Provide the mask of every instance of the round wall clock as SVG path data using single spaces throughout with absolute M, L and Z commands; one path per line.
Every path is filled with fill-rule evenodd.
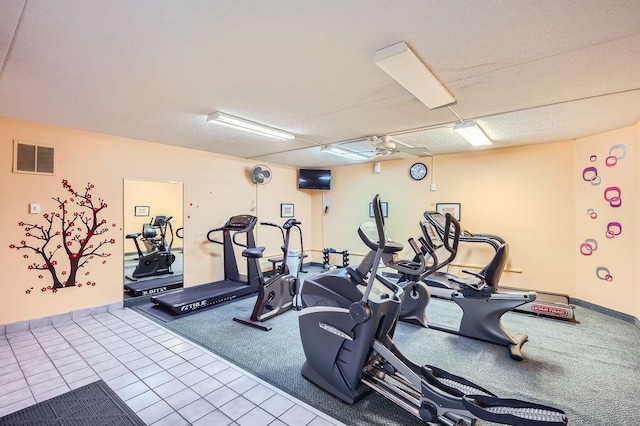
M 421 180 L 425 178 L 427 174 L 428 171 L 426 165 L 422 163 L 414 163 L 410 168 L 409 173 L 412 179 L 417 180 Z

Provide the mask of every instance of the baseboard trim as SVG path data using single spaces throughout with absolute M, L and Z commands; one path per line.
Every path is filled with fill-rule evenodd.
M 125 304 L 121 301 L 115 303 L 73 311 L 48 317 L 41 318 L 0 325 L 0 335 L 4 335 L 50 325 L 55 325 L 70 320 L 124 308 Z M 576 298 L 570 298 L 571 304 L 589 309 L 630 323 L 640 330 L 640 321 L 637 317 Z M 303 266 L 321 266 L 324 264 L 317 262 L 306 262 Z M 400 274 L 388 273 L 383 273 L 383 277 L 398 278 Z M 127 303 L 128 306 L 137 304 L 131 301 L 133 303 Z
M 640 328 L 640 320 L 636 317 L 632 315 L 621 312 L 608 308 L 586 301 L 576 298 L 570 298 L 570 303 L 574 305 L 586 308 L 630 323 L 635 325 L 636 327 Z
M 114 303 L 90 308 L 82 309 L 61 314 L 29 320 L 21 321 L 4 325 L 0 325 L 0 335 L 4 335 L 28 330 L 51 325 L 59 324 L 71 320 L 112 311 L 123 308 L 123 301 Z

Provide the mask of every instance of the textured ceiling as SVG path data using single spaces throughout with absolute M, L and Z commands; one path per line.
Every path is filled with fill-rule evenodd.
M 473 149 L 450 128 L 460 119 L 447 107 L 429 110 L 372 62 L 375 51 L 404 39 L 456 99 L 453 109 L 463 120 L 476 120 L 494 142 L 492 148 L 572 139 L 634 124 L 640 120 L 640 3 L 636 0 L 485 0 L 471 1 L 326 0 L 319 2 L 292 0 L 262 2 L 233 0 L 138 0 L 134 2 L 57 0 L 0 0 L 0 116 L 4 116 L 109 134 L 300 167 L 326 167 L 354 162 L 319 151 L 321 145 L 341 143 L 356 151 L 372 151 L 371 135 L 393 135 L 397 140 L 441 154 Z M 297 140 L 281 142 L 206 123 L 207 114 L 220 111 L 295 133 Z

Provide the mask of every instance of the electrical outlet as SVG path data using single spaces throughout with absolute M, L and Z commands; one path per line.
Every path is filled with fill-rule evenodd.
M 30 214 L 39 214 L 40 212 L 40 204 L 38 203 L 31 203 L 30 202 L 29 207 Z
M 430 191 L 436 191 L 436 183 L 431 183 L 430 187 Z

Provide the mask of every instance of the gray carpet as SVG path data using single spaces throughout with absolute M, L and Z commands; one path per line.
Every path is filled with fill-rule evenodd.
M 100 380 L 34 405 L 0 418 L 0 425 L 7 426 L 100 426 L 106 425 L 119 426 L 144 426 L 145 424 L 106 384 Z
M 394 340 L 404 354 L 418 364 L 430 364 L 466 378 L 506 398 L 515 398 L 558 407 L 567 412 L 570 424 L 588 426 L 635 424 L 640 412 L 640 405 L 635 398 L 640 395 L 640 360 L 637 355 L 640 332 L 635 325 L 579 306 L 576 310 L 579 325 L 514 313 L 506 314 L 502 322 L 511 333 L 528 333 L 530 341 L 523 346 L 524 361 L 518 362 L 510 359 L 507 348 L 399 322 Z M 232 321 L 233 316 L 249 315 L 255 299 L 249 298 L 162 325 L 196 342 L 272 384 L 349 425 L 419 425 L 423 423 L 379 395 L 373 394 L 352 406 L 343 403 L 305 380 L 299 373 L 305 357 L 300 341 L 296 311 L 287 312 L 272 319 L 273 330 L 269 332 L 260 331 Z M 426 312 L 430 320 L 454 324 L 459 316 L 459 308 L 451 302 L 433 299 Z M 490 423 L 478 422 L 482 426 Z

